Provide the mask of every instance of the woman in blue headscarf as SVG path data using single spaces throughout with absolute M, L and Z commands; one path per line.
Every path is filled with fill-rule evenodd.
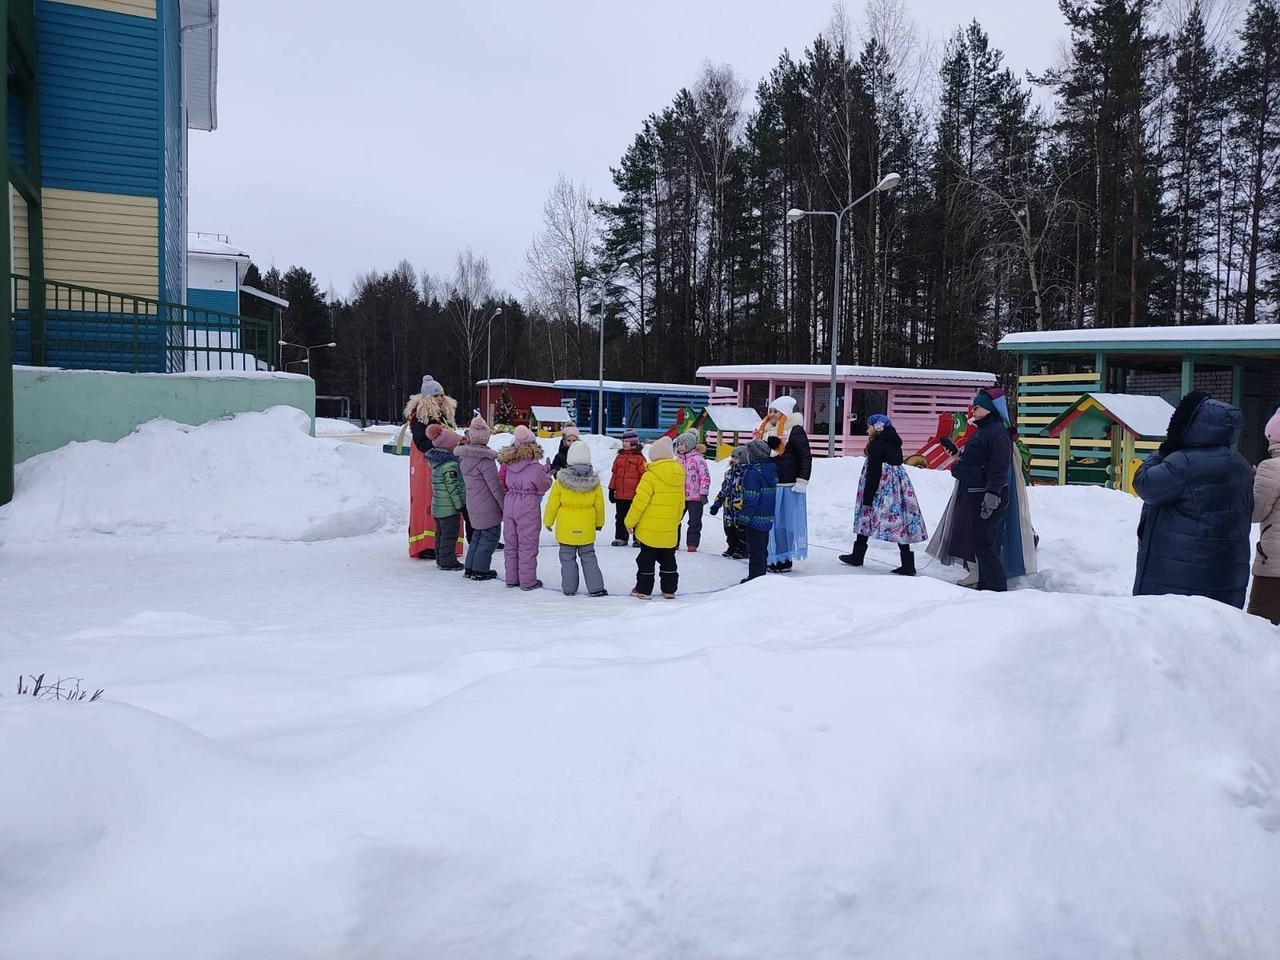
M 928 534 L 915 491 L 903 465 L 903 442 L 888 416 L 874 413 L 866 420 L 869 439 L 866 447 L 864 464 L 858 487 L 858 512 L 854 527 L 856 538 L 852 553 L 838 557 L 843 562 L 853 566 L 863 565 L 870 538 L 898 544 L 902 563 L 891 572 L 904 576 L 913 576 L 917 573 L 910 544 L 926 541 Z

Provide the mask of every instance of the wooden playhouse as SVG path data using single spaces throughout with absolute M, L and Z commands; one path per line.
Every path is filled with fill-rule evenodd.
M 1139 465 L 1164 439 L 1174 407 L 1160 397 L 1094 392 L 1085 392 L 1076 399 L 1043 430 L 1043 435 L 1058 441 L 1057 467 L 1059 484 L 1095 484 L 1133 493 L 1133 477 Z M 1089 441 L 1091 446 L 1082 449 L 1078 441 Z

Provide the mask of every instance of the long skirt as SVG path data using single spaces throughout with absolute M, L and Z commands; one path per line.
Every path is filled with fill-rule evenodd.
M 768 562 L 776 563 L 807 558 L 807 502 L 805 494 L 796 492 L 793 488 L 779 486 L 776 493 L 774 523 L 770 532 Z
M 936 558 L 942 565 L 947 566 L 963 561 L 971 563 L 977 561 L 973 543 L 970 515 L 966 494 L 961 488 L 961 483 L 957 481 L 944 511 L 935 528 L 934 534 L 926 549 L 926 553 Z
M 870 507 L 862 506 L 867 472 L 864 464 L 857 491 L 857 502 L 860 506 L 854 525 L 855 535 L 898 544 L 910 544 L 922 542 L 928 538 L 927 528 L 912 483 L 903 466 L 886 464 L 882 467 L 880 482 Z
M 1008 578 L 1035 574 L 1038 570 L 1034 534 L 1032 527 L 1028 493 L 1019 464 L 1014 464 L 1009 491 L 1014 500 L 1010 505 L 1001 540 L 996 544 L 998 554 Z
M 411 558 L 416 558 L 426 551 L 435 549 L 436 524 L 431 512 L 432 492 L 431 469 L 424 455 L 411 443 L 409 459 L 410 511 L 408 534 L 408 553 Z
M 1008 577 L 1031 575 L 1037 572 L 1036 550 L 1026 486 L 1020 470 L 1015 465 L 1012 469 L 1007 495 L 1013 496 L 1001 537 L 994 546 Z M 966 494 L 957 480 L 947 506 L 925 551 L 945 566 L 962 561 L 972 564 L 976 561 L 971 525 L 972 521 Z

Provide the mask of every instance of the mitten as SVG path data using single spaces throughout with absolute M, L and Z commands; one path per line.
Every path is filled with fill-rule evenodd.
M 782 444 L 781 440 L 778 436 L 774 435 L 768 438 L 767 443 L 771 450 L 776 450 L 780 448 Z
M 987 492 L 984 495 L 980 512 L 981 519 L 989 519 L 1000 506 L 1002 501 L 998 495 L 992 492 Z
M 945 437 L 940 440 L 941 445 L 949 454 L 954 456 L 959 454 L 959 448 L 952 439 L 948 437 Z
M 710 515 L 714 516 L 718 514 L 720 507 L 720 503 L 721 502 L 717 501 L 711 505 L 710 510 Z
M 614 490 L 610 489 L 608 494 L 608 498 L 610 503 L 616 503 L 616 498 Z
M 799 478 L 795 481 L 794 488 L 795 492 L 802 494 L 806 492 L 809 481 L 803 478 Z

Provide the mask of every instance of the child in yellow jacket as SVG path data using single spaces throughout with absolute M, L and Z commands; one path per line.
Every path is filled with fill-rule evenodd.
M 641 548 L 637 558 L 637 584 L 631 595 L 638 599 L 648 599 L 652 593 L 655 579 L 654 566 L 658 565 L 663 598 L 672 599 L 678 589 L 678 572 L 675 549 L 678 542 L 679 527 L 685 508 L 685 470 L 675 458 L 671 438 L 661 437 L 649 447 L 650 462 L 638 485 L 634 499 L 625 521 L 626 527 Z
M 576 595 L 579 585 L 579 561 L 590 597 L 607 596 L 594 545 L 596 532 L 602 529 L 605 519 L 604 495 L 599 478 L 591 466 L 590 451 L 584 441 L 570 444 L 567 451 L 567 465 L 558 471 L 545 507 L 544 524 L 548 530 L 554 529 L 559 548 L 563 591 L 566 596 Z

